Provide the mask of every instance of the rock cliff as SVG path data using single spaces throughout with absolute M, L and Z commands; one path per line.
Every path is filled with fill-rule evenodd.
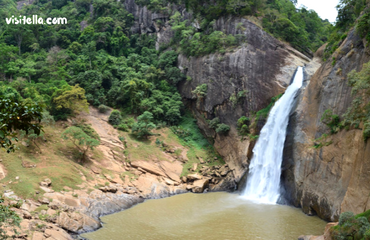
M 370 190 L 370 161 L 370 144 L 363 141 L 362 130 L 342 130 L 338 133 L 330 136 L 326 141 L 333 143 L 315 150 L 313 141 L 328 132 L 328 127 L 320 121 L 325 109 L 331 109 L 333 113 L 341 116 L 352 103 L 351 88 L 347 83 L 347 74 L 354 69 L 358 71 L 362 68 L 362 65 L 370 60 L 370 56 L 366 52 L 363 41 L 352 30 L 334 54 L 335 64 L 330 60 L 325 62 L 312 78 L 310 84 L 301 92 L 296 107 L 292 113 L 290 120 L 284 154 L 282 178 L 287 191 L 286 195 L 294 205 L 301 207 L 306 214 L 315 214 L 324 219 L 334 221 L 338 219 L 340 212 L 351 211 L 355 213 L 360 213 L 370 208 L 369 194 Z
M 271 101 L 272 97 L 284 92 L 297 67 L 306 64 L 311 60 L 299 52 L 274 38 L 250 21 L 244 18 L 221 18 L 214 22 L 214 29 L 229 34 L 245 36 L 245 42 L 236 48 L 230 49 L 224 54 L 217 53 L 201 57 L 188 57 L 180 55 L 178 59 L 178 66 L 191 80 L 180 82 L 178 88 L 184 100 L 197 119 L 198 125 L 203 132 L 214 144 L 215 148 L 224 158 L 226 162 L 233 171 L 234 179 L 225 180 L 224 186 L 235 187 L 234 180 L 238 182 L 247 168 L 254 144 L 245 137 L 244 141 L 237 133 L 237 120 L 242 116 L 250 116 L 252 112 L 256 112 L 266 107 Z M 168 16 L 152 13 L 145 7 L 137 6 L 134 0 L 126 0 L 124 3 L 128 11 L 133 14 L 136 24 L 131 31 L 138 33 L 157 34 L 157 46 L 168 43 L 173 35 L 171 28 L 167 22 Z M 218 134 L 209 127 L 207 121 L 216 117 L 220 118 L 220 122 L 231 126 L 228 135 Z M 202 99 L 197 99 L 192 92 L 198 85 L 207 84 L 208 94 Z M 176 10 L 180 12 L 185 20 L 192 17 L 179 5 Z M 233 99 L 238 93 L 245 91 L 245 95 L 239 99 Z M 165 22 L 160 28 L 155 22 L 159 19 Z

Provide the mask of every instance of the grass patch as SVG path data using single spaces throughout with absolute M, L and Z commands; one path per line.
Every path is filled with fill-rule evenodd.
M 370 223 L 370 210 L 368 210 L 364 212 L 356 215 L 355 217 L 357 218 L 362 217 L 366 217 L 369 221 Z
M 125 155 L 128 157 L 129 161 L 144 160 L 153 160 L 166 161 L 168 160 L 161 150 L 156 146 L 154 142 L 151 137 L 149 140 L 140 140 L 136 139 L 136 137 L 130 134 L 122 134 L 125 138 L 127 142 L 128 147 L 125 151 Z M 157 133 L 159 131 L 153 131 Z
M 82 180 L 79 171 L 83 172 L 88 179 L 87 171 L 83 171 L 84 167 L 78 164 L 74 160 L 75 148 L 69 141 L 63 141 L 60 137 L 60 135 L 63 130 L 59 125 L 54 127 L 45 127 L 45 136 L 48 141 L 46 142 L 40 141 L 39 145 L 42 150 L 42 153 L 36 153 L 37 149 L 30 147 L 26 147 L 18 143 L 20 149 L 14 153 L 8 154 L 0 151 L 0 156 L 7 171 L 7 176 L 1 181 L 1 185 L 5 184 L 10 189 L 16 193 L 19 197 L 36 199 L 39 196 L 34 193 L 39 190 L 41 195 L 43 191 L 39 187 L 39 182 L 46 178 L 50 178 L 52 181 L 52 188 L 56 191 L 61 191 L 65 185 L 73 189 L 78 189 L 77 185 L 81 184 Z M 24 168 L 22 165 L 22 161 L 26 161 L 33 165 L 36 164 L 36 168 Z M 18 181 L 15 180 L 16 176 L 20 177 Z
M 42 205 L 41 205 L 34 210 L 34 212 L 37 212 L 38 213 L 42 211 L 42 210 L 46 210 L 44 211 L 48 210 L 48 205 L 44 204 Z
M 184 164 L 183 169 L 181 176 L 185 176 L 190 173 L 188 169 L 192 167 L 194 163 L 200 163 L 198 158 L 200 157 L 205 160 L 210 159 L 210 162 L 207 162 L 203 165 L 208 166 L 213 166 L 226 164 L 223 160 L 217 153 L 214 148 L 203 135 L 200 130 L 196 123 L 196 119 L 194 119 L 190 113 L 186 113 L 180 122 L 179 127 L 184 130 L 186 134 L 179 137 L 172 133 L 178 142 L 184 146 L 190 148 L 187 152 L 187 156 L 189 161 Z M 213 159 L 217 156 L 217 160 Z M 198 170 L 195 172 L 199 172 Z

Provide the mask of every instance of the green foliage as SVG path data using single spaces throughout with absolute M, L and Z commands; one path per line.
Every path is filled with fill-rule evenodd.
M 327 134 L 323 134 L 322 136 L 314 140 L 314 144 L 313 148 L 318 149 L 322 147 L 331 145 L 334 142 L 330 141 L 326 141 L 328 137 L 328 135 Z
M 72 126 L 67 129 L 63 132 L 61 136 L 63 139 L 70 140 L 76 147 L 80 152 L 81 156 L 80 160 L 84 161 L 86 159 L 86 155 L 89 149 L 93 150 L 94 148 L 100 144 L 99 140 L 96 139 L 91 137 L 87 134 L 80 128 L 78 127 Z
M 356 28 L 357 33 L 363 38 L 367 38 L 366 39 L 369 43 L 370 39 L 370 13 L 365 13 L 367 14 L 362 15 L 358 21 Z M 369 47 L 368 45 L 367 47 Z
M 199 98 L 203 98 L 207 95 L 208 85 L 206 84 L 202 84 L 198 86 L 191 92 L 194 94 Z
M 110 108 L 107 106 L 103 104 L 99 105 L 98 109 L 100 113 L 107 113 L 105 112 L 109 111 Z
M 289 42 L 294 47 L 303 52 L 310 54 L 310 51 L 315 51 L 326 42 L 328 37 L 332 31 L 332 26 L 328 20 L 322 20 L 314 10 L 308 10 L 304 7 L 297 9 L 291 1 L 283 0 L 275 0 L 273 1 L 268 1 L 267 4 L 268 8 L 266 9 L 262 23 L 264 28 L 275 36 Z
M 348 128 L 352 126 L 356 128 L 359 128 L 361 122 L 364 122 L 363 137 L 365 141 L 369 138 L 369 132 L 370 110 L 370 62 L 364 64 L 361 71 L 357 72 L 355 70 L 351 71 L 348 75 L 348 81 L 350 86 L 352 86 L 352 95 L 354 99 L 351 104 L 351 105 L 343 116 L 343 121 L 340 123 L 344 126 Z
M 366 0 L 341 0 L 337 6 L 338 13 L 335 26 L 332 30 L 330 36 L 329 34 L 328 43 L 325 49 L 324 55 L 324 59 L 328 59 L 334 53 L 344 40 L 348 34 L 346 34 L 351 28 L 355 23 L 357 18 L 359 17 L 361 12 L 366 8 Z M 363 37 L 367 37 L 369 30 L 368 23 L 369 15 L 365 13 L 358 21 L 356 28 L 357 32 Z
M 225 133 L 229 132 L 230 128 L 231 127 L 223 123 L 222 123 L 218 125 L 217 124 L 216 132 L 222 134 L 227 134 Z
M 91 127 L 92 126 L 84 123 L 77 123 L 79 124 L 75 124 L 74 126 L 79 128 L 85 133 L 92 138 L 100 141 L 100 138 L 96 131 Z
M 47 126 L 54 125 L 55 123 L 54 117 L 52 115 L 51 116 L 49 112 L 45 110 L 45 111 L 42 112 L 42 118 L 41 122 L 42 124 Z
M 153 118 L 153 114 L 147 111 L 144 112 L 144 113 L 137 118 L 137 123 L 133 124 L 132 129 L 132 134 L 136 135 L 139 138 L 147 138 L 154 134 L 150 131 L 156 128 L 155 124 L 152 122 Z
M 136 122 L 136 121 L 133 117 L 129 117 L 131 118 L 124 119 L 122 122 L 128 126 L 130 128 L 132 128 L 133 124 L 137 123 Z
M 175 134 L 179 137 L 183 139 L 185 139 L 191 135 L 190 131 L 181 126 L 172 126 L 170 129 L 172 130 L 174 134 Z
M 125 132 L 128 132 L 129 130 L 129 128 L 126 124 L 122 123 L 120 124 L 119 124 L 117 128 L 119 128 L 117 129 Z
M 221 31 L 215 31 L 213 28 L 213 22 L 211 22 L 206 20 L 202 22 L 202 27 L 207 31 L 200 32 L 186 20 L 183 21 L 180 13 L 176 12 L 175 14 L 171 16 L 171 25 L 174 32 L 174 36 L 171 41 L 171 45 L 178 46 L 180 51 L 187 56 L 200 56 L 212 53 L 218 51 L 222 53 L 225 52 L 228 47 L 235 46 L 239 44 L 245 40 L 245 35 L 227 35 Z
M 206 149 L 211 147 L 210 143 L 208 141 L 202 134 L 199 128 L 196 123 L 196 119 L 194 119 L 190 113 L 186 113 L 183 117 L 179 124 L 179 126 L 174 128 L 172 127 L 171 126 L 171 130 L 183 140 L 185 145 L 196 148 L 197 149 Z
M 242 117 L 238 119 L 237 126 L 237 128 L 239 135 L 243 136 L 247 136 L 250 132 L 250 131 L 249 127 L 251 123 L 250 118 L 243 116 Z
M 110 115 L 108 120 L 110 124 L 114 125 L 118 125 L 120 124 L 122 119 L 121 117 L 121 113 L 117 110 L 113 110 Z
M 218 128 L 217 127 L 220 123 L 220 121 L 218 117 L 217 117 L 213 119 L 209 122 L 209 127 L 214 129 Z
M 209 121 L 209 127 L 215 130 L 217 133 L 221 134 L 225 134 L 230 130 L 230 126 L 227 125 L 223 123 L 220 123 L 220 119 L 217 117 Z
M 57 90 L 53 96 L 53 103 L 55 104 L 55 108 L 58 110 L 63 109 L 68 109 L 72 112 L 77 114 L 81 111 L 89 112 L 88 107 L 89 105 L 86 99 L 85 94 L 85 90 L 77 85 L 73 86 L 66 86 L 59 90 Z
M 0 195 L 0 239 L 4 239 L 15 238 L 15 237 L 18 233 L 16 229 L 16 228 L 20 228 L 20 223 L 22 219 L 16 214 L 16 212 L 10 209 L 9 206 L 5 206 L 4 202 L 4 198 Z M 7 231 L 6 227 L 9 227 L 10 229 L 14 234 L 13 236 L 7 235 L 9 234 Z
M 366 140 L 370 138 L 370 123 L 369 121 L 365 123 L 364 126 L 363 135 L 364 141 L 368 141 Z
M 331 109 L 326 109 L 328 110 L 325 110 L 321 118 L 321 121 L 329 127 L 331 131 L 331 134 L 333 134 L 337 133 L 340 129 L 341 128 L 340 119 L 338 115 L 334 114 L 333 114 Z
M 331 228 L 331 235 L 334 240 L 358 239 L 367 239 L 367 236 L 370 228 L 370 224 L 367 218 L 363 216 L 359 215 L 355 215 L 351 212 L 345 212 L 340 215 L 340 216 L 338 225 Z
M 15 99 L 7 98 L 0 99 L 0 143 L 2 149 L 6 149 L 8 153 L 15 150 L 14 141 L 18 141 L 16 132 L 15 131 L 19 130 L 23 130 L 27 134 L 31 132 L 39 136 L 43 128 L 40 124 L 42 117 L 42 107 L 36 103 L 32 103 L 22 102 Z
M 274 105 L 276 101 L 280 99 L 280 97 L 284 94 L 279 94 L 279 95 L 272 98 L 270 104 L 265 108 L 260 110 L 256 113 L 256 117 L 257 121 L 260 119 L 267 119 L 269 113 L 271 109 Z

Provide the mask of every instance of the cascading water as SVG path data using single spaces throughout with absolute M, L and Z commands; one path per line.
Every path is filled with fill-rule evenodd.
M 245 189 L 242 193 L 242 196 L 257 202 L 275 204 L 280 196 L 280 187 L 281 167 L 284 144 L 286 137 L 286 131 L 290 113 L 297 91 L 301 88 L 303 81 L 303 68 L 299 67 L 292 83 L 287 89 L 285 93 L 275 104 L 271 110 L 266 124 L 262 129 L 258 140 L 253 150 L 253 154 L 247 179 L 247 184 Z

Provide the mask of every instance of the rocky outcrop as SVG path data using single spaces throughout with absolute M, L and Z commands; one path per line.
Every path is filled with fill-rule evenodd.
M 218 152 L 222 155 L 234 174 L 235 180 L 239 181 L 248 166 L 254 144 L 247 139 L 242 140 L 237 131 L 237 121 L 242 116 L 251 116 L 251 112 L 256 112 L 264 108 L 271 102 L 271 98 L 285 91 L 297 67 L 308 63 L 309 59 L 292 48 L 276 40 L 253 23 L 245 19 L 236 18 L 227 20 L 222 18 L 215 23 L 218 29 L 222 29 L 228 34 L 243 34 L 246 38 L 245 43 L 232 51 L 225 54 L 213 54 L 199 58 L 179 56 L 179 66 L 192 80 L 179 83 L 179 90 L 198 120 L 198 125 L 207 137 L 214 140 L 214 145 Z M 208 126 L 207 121 L 216 117 L 220 118 L 220 122 L 230 126 L 229 134 L 218 134 Z M 200 99 L 191 92 L 200 84 L 207 84 L 208 88 L 206 96 Z M 242 95 L 238 98 L 238 93 Z M 263 122 L 259 127 L 263 126 Z
M 256 112 L 265 107 L 271 102 L 271 98 L 285 91 L 297 67 L 308 63 L 311 60 L 299 52 L 274 38 L 250 21 L 244 18 L 221 18 L 214 22 L 214 29 L 228 34 L 245 36 L 245 42 L 224 54 L 217 53 L 197 58 L 193 57 L 188 58 L 180 54 L 178 61 L 178 66 L 191 80 L 181 82 L 178 87 L 182 96 L 198 121 L 198 125 L 203 132 L 214 144 L 217 151 L 222 155 L 232 171 L 233 176 L 222 185 L 234 188 L 247 168 L 254 144 L 247 139 L 242 141 L 236 130 L 237 120 L 242 116 L 250 116 L 252 112 Z M 136 5 L 134 0 L 126 0 L 124 3 L 126 8 L 135 18 L 135 25 L 131 30 L 136 33 L 157 34 L 157 47 L 168 44 L 173 34 L 171 27 L 168 23 L 169 16 L 153 13 L 146 8 Z M 219 116 L 221 123 L 228 124 L 231 128 L 227 135 L 217 134 L 214 130 L 209 128 L 207 121 Z M 197 99 L 192 92 L 200 84 L 208 84 L 208 94 L 202 99 Z M 184 19 L 191 19 L 191 14 L 187 13 L 183 6 L 174 6 L 172 10 L 179 11 Z M 263 121 L 257 125 L 260 129 L 263 125 Z M 157 20 L 161 20 L 162 24 L 159 25 Z
M 290 120 L 284 153 L 282 180 L 286 188 L 286 195 L 295 206 L 301 207 L 306 214 L 315 214 L 324 219 L 333 221 L 337 220 L 341 212 L 350 211 L 357 213 L 363 212 L 370 208 L 369 196 L 370 192 L 370 161 L 370 144 L 363 141 L 361 130 L 343 130 L 329 137 L 326 141 L 333 142 L 329 146 L 314 149 L 314 141 L 325 133 L 329 133 L 328 127 L 320 121 L 325 109 L 331 109 L 333 113 L 340 116 L 345 113 L 352 101 L 351 88 L 347 83 L 347 74 L 354 69 L 359 71 L 363 64 L 369 61 L 370 57 L 367 53 L 362 40 L 356 35 L 354 31 L 350 31 L 347 38 L 343 42 L 333 56 L 336 62 L 333 67 L 331 59 L 322 65 L 312 78 L 310 83 L 302 92 L 297 102 L 297 106 L 292 113 Z
M 142 7 L 137 5 L 134 0 L 125 0 L 123 3 L 128 12 L 129 12 L 133 15 L 135 20 L 134 25 L 131 29 L 132 33 L 145 34 L 155 34 L 157 38 L 156 46 L 158 50 L 161 45 L 168 44 L 173 36 L 170 25 L 168 24 L 169 16 L 168 14 L 154 13 L 150 11 L 144 6 Z M 177 10 L 181 12 L 184 10 L 179 6 Z

